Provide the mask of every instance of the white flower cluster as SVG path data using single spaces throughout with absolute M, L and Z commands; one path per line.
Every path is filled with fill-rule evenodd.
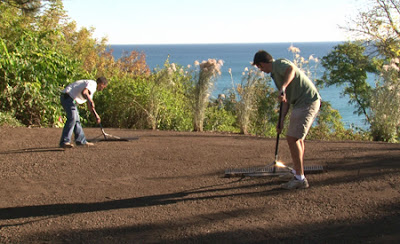
M 288 49 L 288 51 L 292 52 L 293 53 L 300 53 L 300 49 L 296 47 L 292 46 L 294 45 L 292 43 L 291 45 Z
M 319 59 L 315 57 L 312 55 L 310 55 L 308 59 L 309 61 L 313 61 L 317 63 L 318 61 L 319 63 Z
M 393 71 L 400 72 L 400 66 L 399 68 L 400 60 L 399 58 L 395 58 L 391 60 L 390 64 L 386 65 L 383 66 L 383 70 L 386 71 Z
M 221 75 L 221 68 L 223 65 L 223 60 L 209 59 L 206 61 L 202 61 L 200 64 L 199 61 L 195 61 L 194 64 L 196 66 L 200 66 L 200 70 L 203 72 L 209 72 L 213 75 Z

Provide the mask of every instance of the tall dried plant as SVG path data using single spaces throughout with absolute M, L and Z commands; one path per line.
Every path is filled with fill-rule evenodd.
M 301 70 L 305 73 L 307 77 L 308 77 L 312 80 L 315 80 L 317 74 L 316 72 L 318 68 L 319 63 L 319 59 L 313 55 L 309 55 L 308 60 L 300 55 L 301 51 L 298 47 L 291 45 L 287 50 L 293 54 L 293 60 L 292 62 Z
M 194 91 L 194 107 L 193 105 L 194 122 L 193 120 L 194 131 L 203 131 L 203 124 L 205 116 L 205 111 L 209 102 L 209 98 L 211 94 L 214 83 L 218 77 L 221 73 L 221 68 L 223 65 L 223 60 L 209 59 L 207 61 L 203 61 L 200 64 L 197 60 L 194 65 L 199 67 L 198 79 L 195 84 Z
M 255 69 L 250 69 L 246 68 L 242 74 L 243 75 L 242 82 L 237 87 L 237 92 L 239 96 L 239 100 L 237 104 L 238 112 L 238 120 L 240 128 L 240 134 L 248 134 L 248 129 L 250 122 L 250 118 L 253 112 L 256 110 L 257 104 L 255 93 L 257 88 L 257 84 L 260 84 L 264 77 L 263 73 Z
M 398 142 L 400 123 L 400 78 L 399 57 L 391 60 L 389 64 L 383 66 L 381 76 L 383 80 L 382 84 L 377 83 L 374 95 L 371 98 L 371 111 L 370 109 L 371 117 L 371 133 L 374 140 L 379 141 Z

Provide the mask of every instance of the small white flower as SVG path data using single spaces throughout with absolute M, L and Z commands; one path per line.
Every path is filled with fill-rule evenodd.
M 400 70 L 397 64 L 394 63 L 390 65 L 390 67 L 391 69 L 396 71 L 399 72 Z
M 390 66 L 388 65 L 383 65 L 383 69 L 384 71 L 388 71 Z
M 172 75 L 173 72 L 172 68 L 169 68 L 167 69 L 168 75 Z
M 171 64 L 171 68 L 175 73 L 176 71 L 176 67 L 175 63 L 173 63 Z
M 289 51 L 293 53 L 300 53 L 300 49 L 296 47 L 293 46 L 293 44 L 288 48 L 288 52 Z

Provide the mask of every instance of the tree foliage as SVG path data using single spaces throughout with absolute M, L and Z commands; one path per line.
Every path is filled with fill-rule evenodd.
M 57 44 L 56 40 L 63 38 L 62 34 L 57 28 L 49 29 L 45 29 L 38 24 L 47 15 L 52 13 L 51 9 L 44 11 L 43 16 L 39 18 L 24 17 L 22 10 L 15 8 L 8 4 L 0 4 L 0 11 L 5 13 L 0 19 L 0 32 L 5 35 L 0 38 L 0 88 L 2 92 L 0 98 L 0 104 L 2 111 L 11 113 L 24 124 L 31 125 L 35 124 L 47 126 L 56 125 L 58 122 L 58 116 L 60 113 L 60 108 L 58 105 L 57 96 L 61 87 L 76 76 L 79 71 L 79 62 L 68 54 L 61 52 Z M 13 31 L 9 31 L 11 27 Z M 56 5 L 59 3 L 52 3 Z
M 322 63 L 326 70 L 320 83 L 329 86 L 334 84 L 343 87 L 342 95 L 348 95 L 351 103 L 355 104 L 357 109 L 357 114 L 363 114 L 370 126 L 370 132 L 373 140 L 392 141 L 396 141 L 399 136 L 399 125 L 400 112 L 399 107 L 395 104 L 400 104 L 400 94 L 398 91 L 399 79 L 400 75 L 398 62 L 394 64 L 394 69 L 389 76 L 384 68 L 387 64 L 397 60 L 400 55 L 400 1 L 396 0 L 369 0 L 365 10 L 360 12 L 355 20 L 351 20 L 348 26 L 344 28 L 352 34 L 358 41 L 336 46 L 332 52 L 323 58 Z M 381 76 L 375 82 L 375 87 L 371 87 L 367 80 L 367 75 L 372 73 L 377 74 Z
M 375 47 L 378 54 L 390 59 L 395 58 L 400 56 L 400 0 L 368 0 L 365 5 L 368 8 L 364 11 L 360 11 L 356 19 L 349 21 L 348 26 L 343 28 L 352 34 L 356 39 L 363 40 Z
M 372 88 L 367 81 L 368 76 L 367 75 L 368 72 L 372 73 L 376 72 L 376 68 L 369 58 L 369 57 L 364 54 L 365 50 L 365 47 L 356 43 L 347 42 L 347 43 L 338 45 L 326 56 L 322 58 L 321 63 L 325 70 L 322 78 L 317 81 L 317 84 L 322 86 L 324 85 L 328 86 L 335 85 L 340 87 L 344 87 L 342 93 L 343 96 L 349 96 L 349 104 L 355 104 L 358 114 L 364 114 L 368 121 L 369 121 L 368 111 L 370 104 Z
M 32 15 L 30 16 L 37 14 L 37 13 L 43 5 L 42 6 L 42 2 L 52 2 L 55 0 L 40 1 L 42 0 L 0 0 L 0 4 L 8 5 L 9 7 L 14 8 L 21 10 L 22 14 L 27 15 Z

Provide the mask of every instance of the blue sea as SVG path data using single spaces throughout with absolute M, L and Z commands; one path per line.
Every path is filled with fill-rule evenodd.
M 193 65 L 195 61 L 202 61 L 210 58 L 223 59 L 224 63 L 221 74 L 214 86 L 213 96 L 216 97 L 221 93 L 225 93 L 232 88 L 232 80 L 228 70 L 231 68 L 234 84 L 241 84 L 242 74 L 246 67 L 250 68 L 253 57 L 256 52 L 261 49 L 268 51 L 275 59 L 280 58 L 294 59 L 293 53 L 287 49 L 292 45 L 300 49 L 300 55 L 306 59 L 311 55 L 316 58 L 320 59 L 331 51 L 340 42 L 310 42 L 308 43 L 264 43 L 242 44 L 174 44 L 152 45 L 111 45 L 110 47 L 113 51 L 114 58 L 118 59 L 125 52 L 136 51 L 143 52 L 146 56 L 146 61 L 151 70 L 158 68 L 162 68 L 164 63 L 169 56 L 170 63 L 175 63 L 184 66 Z M 348 104 L 348 98 L 340 95 L 342 88 L 333 86 L 326 88 L 320 89 L 322 99 L 330 102 L 333 108 L 339 111 L 346 129 L 354 126 L 367 129 L 367 127 L 364 122 L 364 117 L 353 114 L 355 110 L 354 106 Z M 315 71 L 317 77 L 321 77 L 323 73 L 323 68 L 320 64 Z

